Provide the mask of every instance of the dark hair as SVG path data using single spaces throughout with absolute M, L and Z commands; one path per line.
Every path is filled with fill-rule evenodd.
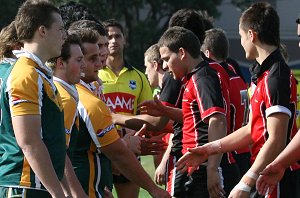
M 296 18 L 296 23 L 299 24 L 300 24 L 300 15 L 299 13 L 297 20 Z
M 96 30 L 85 28 L 77 28 L 77 23 L 81 23 L 81 21 L 77 21 L 72 24 L 68 30 L 68 33 L 71 34 L 76 34 L 80 39 L 82 43 L 97 43 L 99 39 L 99 34 Z M 85 54 L 85 50 L 83 45 L 82 48 L 83 54 Z
M 56 65 L 57 58 L 61 57 L 63 61 L 66 61 L 66 63 L 71 56 L 71 45 L 79 45 L 82 50 L 82 48 L 81 41 L 77 34 L 69 34 L 62 47 L 61 54 L 59 57 L 52 58 L 47 61 L 47 66 L 52 67 L 50 68 L 55 69 Z
M 199 10 L 198 12 L 199 14 L 202 18 L 203 23 L 204 27 L 204 30 L 208 30 L 214 28 L 213 22 L 214 24 L 214 18 L 208 14 L 209 13 L 205 10 Z
M 98 23 L 100 23 L 92 13 L 90 9 L 84 5 L 83 4 L 72 1 L 68 2 L 59 6 L 59 8 L 61 12 L 62 18 L 64 22 L 67 29 L 68 29 L 73 22 L 81 20 L 89 20 L 94 21 Z
M 207 50 L 211 51 L 211 52 L 216 59 L 224 61 L 226 58 L 227 60 L 228 54 L 229 42 L 223 30 L 218 28 L 212 28 L 214 29 L 210 29 L 205 32 L 205 38 L 203 43 L 201 47 L 202 50 Z
M 198 11 L 191 9 L 180 9 L 172 15 L 169 21 L 169 27 L 178 26 L 183 27 L 193 32 L 198 38 L 201 44 L 202 44 L 204 39 L 205 33 L 203 21 Z
M 15 18 L 15 25 L 18 37 L 20 41 L 29 41 L 33 38 L 35 31 L 42 25 L 49 29 L 54 21 L 53 13 L 57 13 L 60 14 L 60 12 L 58 8 L 54 6 L 51 2 L 42 0 L 38 1 L 31 0 L 27 0 L 21 5 Z
M 99 22 L 97 22 L 89 20 L 80 20 L 78 21 L 77 21 L 71 24 L 70 28 L 73 29 L 88 29 L 97 31 L 101 36 L 108 36 L 108 34 L 106 30 L 103 25 Z
M 18 41 L 18 38 L 15 26 L 15 22 L 13 20 L 9 25 L 3 28 L 0 33 L 0 59 L 7 58 L 12 58 L 13 56 L 12 50 L 17 46 L 21 46 L 22 44 L 22 43 Z
M 195 34 L 191 31 L 182 27 L 175 26 L 170 28 L 166 31 L 164 33 L 160 39 L 158 43 L 159 47 L 166 47 L 173 52 L 177 53 L 179 52 L 179 48 L 183 48 L 194 58 L 198 58 L 200 55 L 200 44 L 199 40 Z
M 107 20 L 103 22 L 104 26 L 108 32 L 108 28 L 111 27 L 115 27 L 119 28 L 123 35 L 124 35 L 124 29 L 122 25 L 117 20 L 113 19 L 108 19 L 110 20 Z
M 162 60 L 160 55 L 159 48 L 158 44 L 155 44 L 151 46 L 145 51 L 144 56 L 146 57 L 147 55 L 147 61 L 150 62 L 156 61 L 158 64 L 160 68 L 162 68 L 163 60 Z
M 260 42 L 265 44 L 272 45 L 279 47 L 280 45 L 280 38 L 279 25 L 280 27 L 279 17 L 276 11 L 269 3 L 265 2 L 258 2 L 260 3 L 255 3 L 251 5 L 248 9 L 243 12 L 241 17 L 240 18 L 240 26 L 244 31 L 248 31 L 249 29 L 253 29 L 257 34 L 258 38 Z

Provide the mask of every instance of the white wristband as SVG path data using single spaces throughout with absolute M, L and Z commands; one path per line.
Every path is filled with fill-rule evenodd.
M 242 191 L 250 193 L 251 189 L 251 187 L 245 183 L 241 181 L 234 187 Z
M 245 175 L 246 176 L 255 180 L 257 180 L 258 179 L 258 175 L 255 173 L 249 170 L 248 170 Z

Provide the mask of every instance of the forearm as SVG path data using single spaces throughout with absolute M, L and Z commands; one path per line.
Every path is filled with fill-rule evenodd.
M 148 174 L 147 174 L 131 151 L 127 149 L 123 142 L 122 143 L 120 139 L 108 146 L 102 148 L 102 152 L 110 159 L 115 167 L 126 177 L 131 181 L 135 183 L 149 192 L 153 192 L 155 188 L 158 188 L 156 186 Z M 125 168 L 124 167 L 130 167 L 128 168 L 123 169 Z M 118 153 L 118 155 L 115 154 Z
M 80 198 L 87 197 L 87 196 L 84 191 L 76 175 L 72 166 L 72 164 L 68 156 L 66 154 L 65 168 L 64 173 L 64 177 L 66 181 L 68 187 L 73 198 Z M 64 190 L 65 192 L 65 189 Z
M 211 142 L 218 140 L 226 136 L 226 120 L 225 116 L 221 115 L 212 115 L 210 119 L 209 117 L 208 137 L 208 141 Z M 222 154 L 218 154 L 210 156 L 209 155 L 207 169 L 210 170 L 217 170 L 217 169 L 219 166 L 222 158 Z
M 300 159 L 300 151 L 299 153 L 300 145 L 300 133 L 298 130 L 298 132 L 295 136 L 287 146 L 278 156 L 274 161 L 273 163 L 278 164 L 276 163 L 281 164 L 282 167 L 287 168 L 292 164 L 296 162 Z
M 161 161 L 161 163 L 165 163 L 166 164 L 169 158 L 171 152 L 172 146 L 172 142 L 173 134 L 171 134 L 169 139 L 168 146 L 165 152 Z
M 134 130 L 138 130 L 144 125 L 142 124 L 146 124 L 147 128 L 147 130 L 152 131 L 159 131 L 163 129 L 167 124 L 169 119 L 165 117 L 156 117 L 148 115 L 143 114 L 141 115 L 131 116 L 113 113 L 112 114 L 112 118 L 114 123 Z
M 209 143 L 203 146 L 207 149 L 209 155 L 213 155 L 213 154 L 230 152 L 237 149 L 243 148 L 253 143 L 251 136 L 251 131 L 250 126 L 247 125 L 230 134 L 219 140 L 219 142 L 214 141 Z M 221 148 L 216 148 L 216 147 L 220 147 Z M 212 148 L 213 146 L 213 150 Z
M 179 123 L 183 123 L 183 116 L 182 109 L 172 107 L 168 106 L 164 106 L 166 107 L 162 108 L 162 111 L 165 115 L 166 116 L 172 120 L 177 122 Z

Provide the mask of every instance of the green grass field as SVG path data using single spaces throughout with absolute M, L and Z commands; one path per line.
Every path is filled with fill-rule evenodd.
M 141 163 L 142 165 L 150 176 L 151 176 L 152 180 L 154 178 L 155 168 L 154 170 L 153 157 L 151 156 L 145 156 L 141 157 Z M 139 198 L 151 198 L 151 197 L 148 192 L 141 188 L 140 191 Z M 117 196 L 115 190 L 113 190 L 113 194 L 115 198 L 117 198 Z

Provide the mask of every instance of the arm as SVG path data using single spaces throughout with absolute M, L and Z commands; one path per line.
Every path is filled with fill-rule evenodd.
M 162 103 L 159 99 L 155 96 L 153 100 L 151 100 L 145 101 L 140 104 L 139 105 L 141 113 L 148 114 L 154 116 L 165 116 L 174 121 L 181 123 L 183 122 L 183 117 L 182 110 L 178 108 L 167 106 L 163 104 Z
M 207 172 L 207 185 L 210 196 L 211 197 L 218 197 L 220 196 L 220 192 L 225 193 L 221 185 L 221 180 L 218 169 L 219 166 L 222 158 L 222 154 L 217 154 L 208 157 Z M 209 122 L 208 131 L 208 138 L 209 142 L 223 138 L 226 134 L 226 118 L 223 114 L 217 113 L 215 113 L 208 118 Z
M 188 175 L 191 175 L 193 171 L 195 171 L 198 167 L 201 164 L 206 160 L 207 160 L 209 155 L 215 155 L 213 154 L 223 153 L 235 150 L 236 149 L 242 148 L 250 144 L 252 144 L 251 131 L 251 125 L 252 115 L 250 111 L 249 119 L 249 123 L 245 126 L 230 134 L 219 140 L 211 142 L 199 147 L 189 149 L 187 153 L 177 161 L 177 169 L 182 172 L 186 172 L 189 167 L 190 167 Z
M 165 185 L 166 181 L 165 180 L 166 174 L 166 170 L 167 162 L 169 158 L 172 146 L 173 133 L 172 135 L 171 133 L 169 140 L 167 149 L 164 154 L 160 163 L 156 169 L 155 174 L 155 179 L 154 177 L 155 182 L 159 185 Z
M 131 116 L 113 113 L 111 113 L 112 119 L 114 123 L 131 129 L 138 130 L 144 125 L 142 124 L 146 124 L 147 128 L 147 130 L 152 131 L 159 131 L 163 129 L 167 124 L 169 120 L 168 118 L 164 117 L 156 117 L 144 114 L 143 115 L 139 115 Z
M 276 159 L 272 162 L 261 172 L 257 182 L 256 186 L 260 194 L 264 194 L 266 193 L 266 189 L 269 188 L 273 189 L 275 186 L 282 178 L 286 169 L 292 164 L 296 162 L 296 161 L 300 159 L 300 154 L 299 150 L 300 146 L 300 140 L 299 142 L 300 135 L 299 130 L 298 132 L 285 149 L 278 155 Z
M 87 198 L 87 196 L 84 191 L 76 175 L 72 166 L 72 164 L 67 154 L 66 157 L 65 167 L 64 174 L 64 178 L 66 182 L 66 184 L 69 188 L 69 193 L 70 191 L 73 198 L 79 197 L 77 198 L 82 198 L 86 197 Z M 65 190 L 64 186 L 63 189 Z
M 267 128 L 269 136 L 267 140 L 262 147 L 259 152 L 256 158 L 256 159 L 251 167 L 248 172 L 255 173 L 253 174 L 258 175 L 269 163 L 275 159 L 284 148 L 286 144 L 286 138 L 287 134 L 289 117 L 287 114 L 281 113 L 275 113 L 270 115 L 267 119 Z M 256 180 L 255 178 L 251 178 L 247 173 L 242 177 L 241 181 L 248 185 L 248 186 L 253 187 L 255 186 Z M 236 189 L 237 190 L 234 189 L 231 194 L 232 196 L 237 195 L 247 194 L 247 192 Z
M 108 145 L 101 148 L 101 152 L 103 152 L 121 172 L 126 177 L 130 180 L 146 190 L 154 197 L 169 197 L 168 193 L 157 187 L 152 180 L 142 167 L 136 158 L 130 150 L 128 150 L 120 138 L 114 142 Z M 124 167 L 129 167 L 125 169 L 124 168 Z M 118 155 L 115 154 L 118 153 Z
M 41 119 L 40 115 L 26 115 L 24 116 L 18 116 L 12 117 L 12 122 L 15 135 L 18 144 L 22 150 L 31 167 L 40 180 L 48 191 L 53 197 L 65 197 L 58 178 L 52 165 L 52 163 L 47 149 L 41 138 Z

